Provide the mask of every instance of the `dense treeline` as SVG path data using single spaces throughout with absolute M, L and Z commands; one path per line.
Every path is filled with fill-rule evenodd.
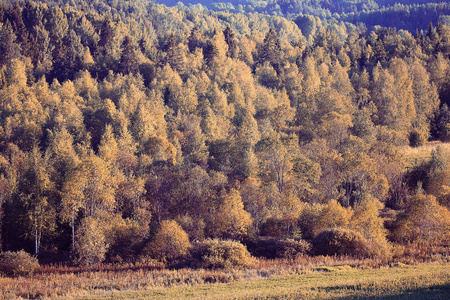
M 89 264 L 109 260 L 130 260 L 139 255 L 170 259 L 177 257 L 165 257 L 167 236 L 181 250 L 189 241 L 216 238 L 242 240 L 263 236 L 312 239 L 331 228 L 340 227 L 373 245 L 372 249 L 387 249 L 386 237 L 398 242 L 448 242 L 450 218 L 448 209 L 450 169 L 440 150 L 433 152 L 432 158 L 405 173 L 397 147 L 405 144 L 420 145 L 429 139 L 448 141 L 450 137 L 450 28 L 442 24 L 432 25 L 422 34 L 383 28 L 370 32 L 363 26 L 340 23 L 316 22 L 306 39 L 295 23 L 279 17 L 222 13 L 204 13 L 183 8 L 171 8 L 145 1 L 80 1 L 0 5 L 0 167 L 1 235 L 3 250 L 25 249 L 43 258 L 48 254 L 71 254 L 74 262 Z M 384 226 L 378 210 L 385 206 L 402 211 L 388 229 Z
M 433 23 L 442 22 L 450 26 L 450 5 L 445 1 L 440 0 L 434 1 L 403 1 L 400 5 L 398 1 L 362 0 L 357 1 L 341 0 L 337 1 L 321 0 L 316 0 L 308 1 L 300 0 L 238 1 L 224 1 L 220 2 L 202 1 L 183 1 L 159 0 L 155 2 L 173 6 L 179 6 L 181 2 L 192 9 L 199 10 L 209 9 L 221 12 L 244 13 L 253 13 L 268 14 L 276 16 L 281 16 L 292 19 L 299 17 L 312 16 L 331 22 L 349 22 L 354 24 L 363 23 L 369 28 L 373 26 L 393 27 L 406 30 L 413 32 L 417 29 L 424 30 L 431 21 Z
M 435 24 L 441 22 L 447 25 L 450 25 L 450 5 L 447 1 L 442 3 L 429 3 L 421 5 L 404 5 L 397 4 L 390 7 L 385 7 L 381 9 L 371 11 L 346 14 L 341 16 L 340 20 L 357 24 L 357 23 L 362 22 L 369 28 L 373 26 L 393 27 L 406 30 L 413 32 L 416 30 L 425 30 L 430 22 Z

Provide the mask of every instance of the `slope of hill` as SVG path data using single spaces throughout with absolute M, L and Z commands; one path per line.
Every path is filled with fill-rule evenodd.
M 207 8 L 216 11 L 224 11 L 236 13 L 258 13 L 279 16 L 283 16 L 287 18 L 294 19 L 299 16 L 308 15 L 316 16 L 322 19 L 350 22 L 354 24 L 363 23 L 369 28 L 373 26 L 391 27 L 408 30 L 413 33 L 416 29 L 425 30 L 430 22 L 436 25 L 439 21 L 450 25 L 450 6 L 448 2 L 439 0 L 428 1 L 414 0 L 401 2 L 388 0 L 383 1 L 369 0 L 348 0 L 332 1 L 326 0 L 304 1 L 299 0 L 261 1 L 250 0 L 236 1 L 185 1 L 159 0 L 156 2 L 172 6 L 176 6 L 182 4 L 197 9 Z
M 85 266 L 159 260 L 161 265 L 221 266 L 250 264 L 256 257 L 292 259 L 297 256 L 344 255 L 376 259 L 386 264 L 406 245 L 429 246 L 429 250 L 445 248 L 450 239 L 450 168 L 442 148 L 436 148 L 428 158 L 404 168 L 402 146 L 418 147 L 430 140 L 450 141 L 450 27 L 440 23 L 414 35 L 406 31 L 380 27 L 368 30 L 364 25 L 305 15 L 290 20 L 283 17 L 253 13 L 245 14 L 167 6 L 143 0 L 69 0 L 65 1 L 23 2 L 0 2 L 0 194 L 1 246 L 4 251 L 26 250 L 45 262 L 60 262 Z M 383 207 L 396 211 L 387 225 L 379 213 Z M 231 257 L 216 257 L 232 251 Z

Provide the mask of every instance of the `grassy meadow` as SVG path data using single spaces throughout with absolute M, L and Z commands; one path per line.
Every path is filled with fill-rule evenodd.
M 376 259 L 358 259 L 346 256 L 318 256 L 314 257 L 302 256 L 295 259 L 259 259 L 252 268 L 222 269 L 171 269 L 159 263 L 128 265 L 103 265 L 92 267 L 44 266 L 36 274 L 28 276 L 12 277 L 0 276 L 0 299 L 189 299 L 302 299 L 363 298 L 404 299 L 446 299 L 450 293 L 450 259 L 448 247 L 406 246 L 395 249 L 394 259 L 387 261 Z
M 181 286 L 144 291 L 111 292 L 102 295 L 86 297 L 81 299 L 216 299 L 331 299 L 342 298 L 346 299 L 355 298 L 410 299 L 447 299 L 450 292 L 450 263 L 445 264 L 422 264 L 413 266 L 399 265 L 374 269 L 360 269 L 347 266 L 335 267 L 325 267 L 306 270 L 295 275 L 255 280 L 226 283 L 204 284 L 197 286 Z

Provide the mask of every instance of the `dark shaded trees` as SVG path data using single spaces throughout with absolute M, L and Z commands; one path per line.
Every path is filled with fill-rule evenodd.
M 138 62 L 135 51 L 136 51 L 132 41 L 130 37 L 128 36 L 127 35 L 122 43 L 121 49 L 122 51 L 119 64 L 118 67 L 118 71 L 126 75 L 130 74 L 135 74 L 138 72 L 139 68 Z

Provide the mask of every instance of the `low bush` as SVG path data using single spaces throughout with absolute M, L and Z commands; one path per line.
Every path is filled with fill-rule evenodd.
M 206 268 L 222 268 L 243 267 L 247 267 L 253 265 L 255 261 L 244 245 L 238 242 L 230 240 L 208 239 L 194 245 L 190 250 L 191 258 L 191 264 L 193 267 Z
M 261 257 L 269 259 L 275 259 L 277 256 L 277 243 L 278 239 L 276 238 L 259 237 L 250 240 L 246 240 L 243 242 L 248 250 L 251 254 L 253 256 L 257 257 Z
M 33 273 L 39 269 L 39 264 L 37 259 L 26 252 L 22 250 L 17 252 L 12 252 L 8 251 L 0 254 L 0 272 L 5 274 L 9 276 L 18 276 L 29 275 Z
M 370 256 L 370 246 L 368 241 L 359 233 L 351 230 L 339 228 L 334 228 L 332 229 L 327 229 L 316 236 L 312 241 L 312 250 L 315 255 L 351 255 L 361 257 L 366 257 Z
M 254 256 L 259 257 L 263 257 L 268 259 L 283 258 L 294 258 L 301 255 L 310 253 L 311 249 L 311 244 L 304 240 L 298 239 L 286 239 L 264 238 L 255 238 L 257 239 L 249 240 L 245 241 L 248 251 Z
M 282 218 L 284 219 L 268 218 L 261 226 L 261 236 L 264 236 L 278 238 L 284 238 L 291 237 L 295 235 L 297 236 L 301 236 L 301 231 L 298 225 L 298 218 Z
M 290 239 L 286 239 L 284 240 L 279 240 L 276 245 L 277 245 L 277 252 L 276 256 L 279 258 L 287 258 L 292 259 L 302 255 L 310 253 L 311 249 L 311 244 L 304 240 Z
M 191 245 L 187 234 L 177 222 L 173 220 L 165 220 L 161 222 L 160 227 L 156 233 L 152 241 L 148 246 L 144 248 L 143 253 L 145 255 L 149 255 L 154 258 L 166 262 L 172 262 L 178 259 L 183 257 L 188 254 L 188 250 Z
M 409 143 L 411 147 L 418 147 L 422 146 L 426 143 L 427 139 L 426 135 L 422 132 L 416 129 L 413 129 L 409 134 Z

